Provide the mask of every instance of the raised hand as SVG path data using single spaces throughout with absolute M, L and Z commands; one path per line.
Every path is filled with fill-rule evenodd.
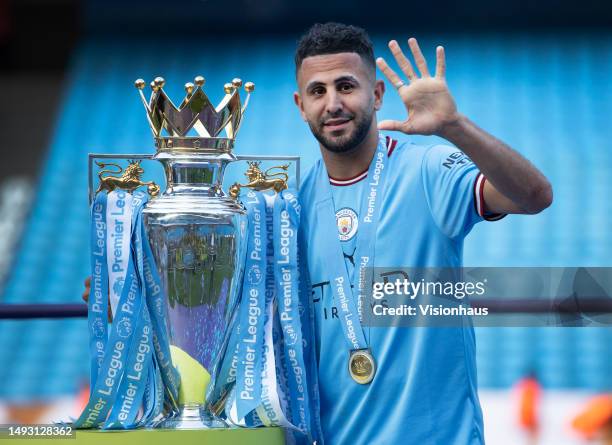
M 445 80 L 445 55 L 443 46 L 438 46 L 436 50 L 436 64 L 435 77 L 430 75 L 426 61 L 415 38 L 409 38 L 408 43 L 420 75 L 416 74 L 411 63 L 402 51 L 398 43 L 394 40 L 389 42 L 389 47 L 397 63 L 407 79 L 407 84 L 389 66 L 383 58 L 378 58 L 376 62 L 378 67 L 397 91 L 407 109 L 408 115 L 405 120 L 386 120 L 379 123 L 377 128 L 384 130 L 400 131 L 407 134 L 438 135 L 443 136 L 446 128 L 456 122 L 459 117 L 455 102 L 451 95 Z

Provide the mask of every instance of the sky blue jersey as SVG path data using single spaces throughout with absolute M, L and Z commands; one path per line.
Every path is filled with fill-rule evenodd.
M 327 445 L 460 444 L 480 444 L 484 442 L 482 416 L 477 393 L 474 332 L 470 324 L 463 328 L 364 327 L 364 334 L 378 365 L 377 372 L 371 384 L 359 385 L 352 380 L 347 369 L 349 349 L 343 333 L 329 283 L 329 266 L 334 251 L 323 240 L 324 231 L 336 230 L 344 252 L 344 261 L 351 281 L 354 273 L 356 240 L 359 235 L 359 212 L 361 201 L 368 190 L 367 170 L 354 178 L 340 181 L 330 177 L 337 227 L 323 227 L 316 206 L 325 197 L 318 179 L 325 164 L 320 159 L 305 178 L 300 190 L 302 209 L 301 229 L 302 247 L 312 288 L 320 391 L 321 417 L 324 440 Z M 499 219 L 502 215 L 485 215 L 483 208 L 484 177 L 470 159 L 457 148 L 442 145 L 427 147 L 404 143 L 380 136 L 387 152 L 387 176 L 382 198 L 380 220 L 377 228 L 375 267 L 461 267 L 463 240 L 475 223 L 485 219 Z

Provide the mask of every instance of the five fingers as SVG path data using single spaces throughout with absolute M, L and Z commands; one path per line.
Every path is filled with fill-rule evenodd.
M 401 49 L 397 41 L 393 40 L 389 42 L 389 47 L 397 63 L 410 82 L 419 78 L 415 72 L 411 63 Z M 421 77 L 431 77 L 426 60 L 422 53 L 417 41 L 415 38 L 409 38 L 408 43 L 417 67 L 420 73 Z M 383 58 L 379 57 L 376 62 L 379 68 L 393 85 L 397 87 L 402 85 L 402 79 L 389 66 Z M 444 78 L 446 69 L 445 62 L 445 52 L 441 45 L 436 48 L 436 68 L 435 77 L 440 78 Z

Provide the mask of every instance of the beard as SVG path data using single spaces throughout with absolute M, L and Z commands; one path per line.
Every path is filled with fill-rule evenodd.
M 361 144 L 366 137 L 370 128 L 372 121 L 374 110 L 372 110 L 356 117 L 354 114 L 346 113 L 342 113 L 333 116 L 327 117 L 316 123 L 307 121 L 313 135 L 324 148 L 333 153 L 346 153 L 352 151 Z M 337 137 L 330 137 L 324 133 L 325 121 L 332 118 L 337 119 L 348 119 L 353 121 L 355 127 L 352 131 Z

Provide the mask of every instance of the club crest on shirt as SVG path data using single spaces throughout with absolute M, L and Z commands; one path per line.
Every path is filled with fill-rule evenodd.
M 339 209 L 336 213 L 336 219 L 338 228 L 339 238 L 342 241 L 347 241 L 353 238 L 357 232 L 358 226 L 358 218 L 356 213 L 353 209 L 346 207 Z

